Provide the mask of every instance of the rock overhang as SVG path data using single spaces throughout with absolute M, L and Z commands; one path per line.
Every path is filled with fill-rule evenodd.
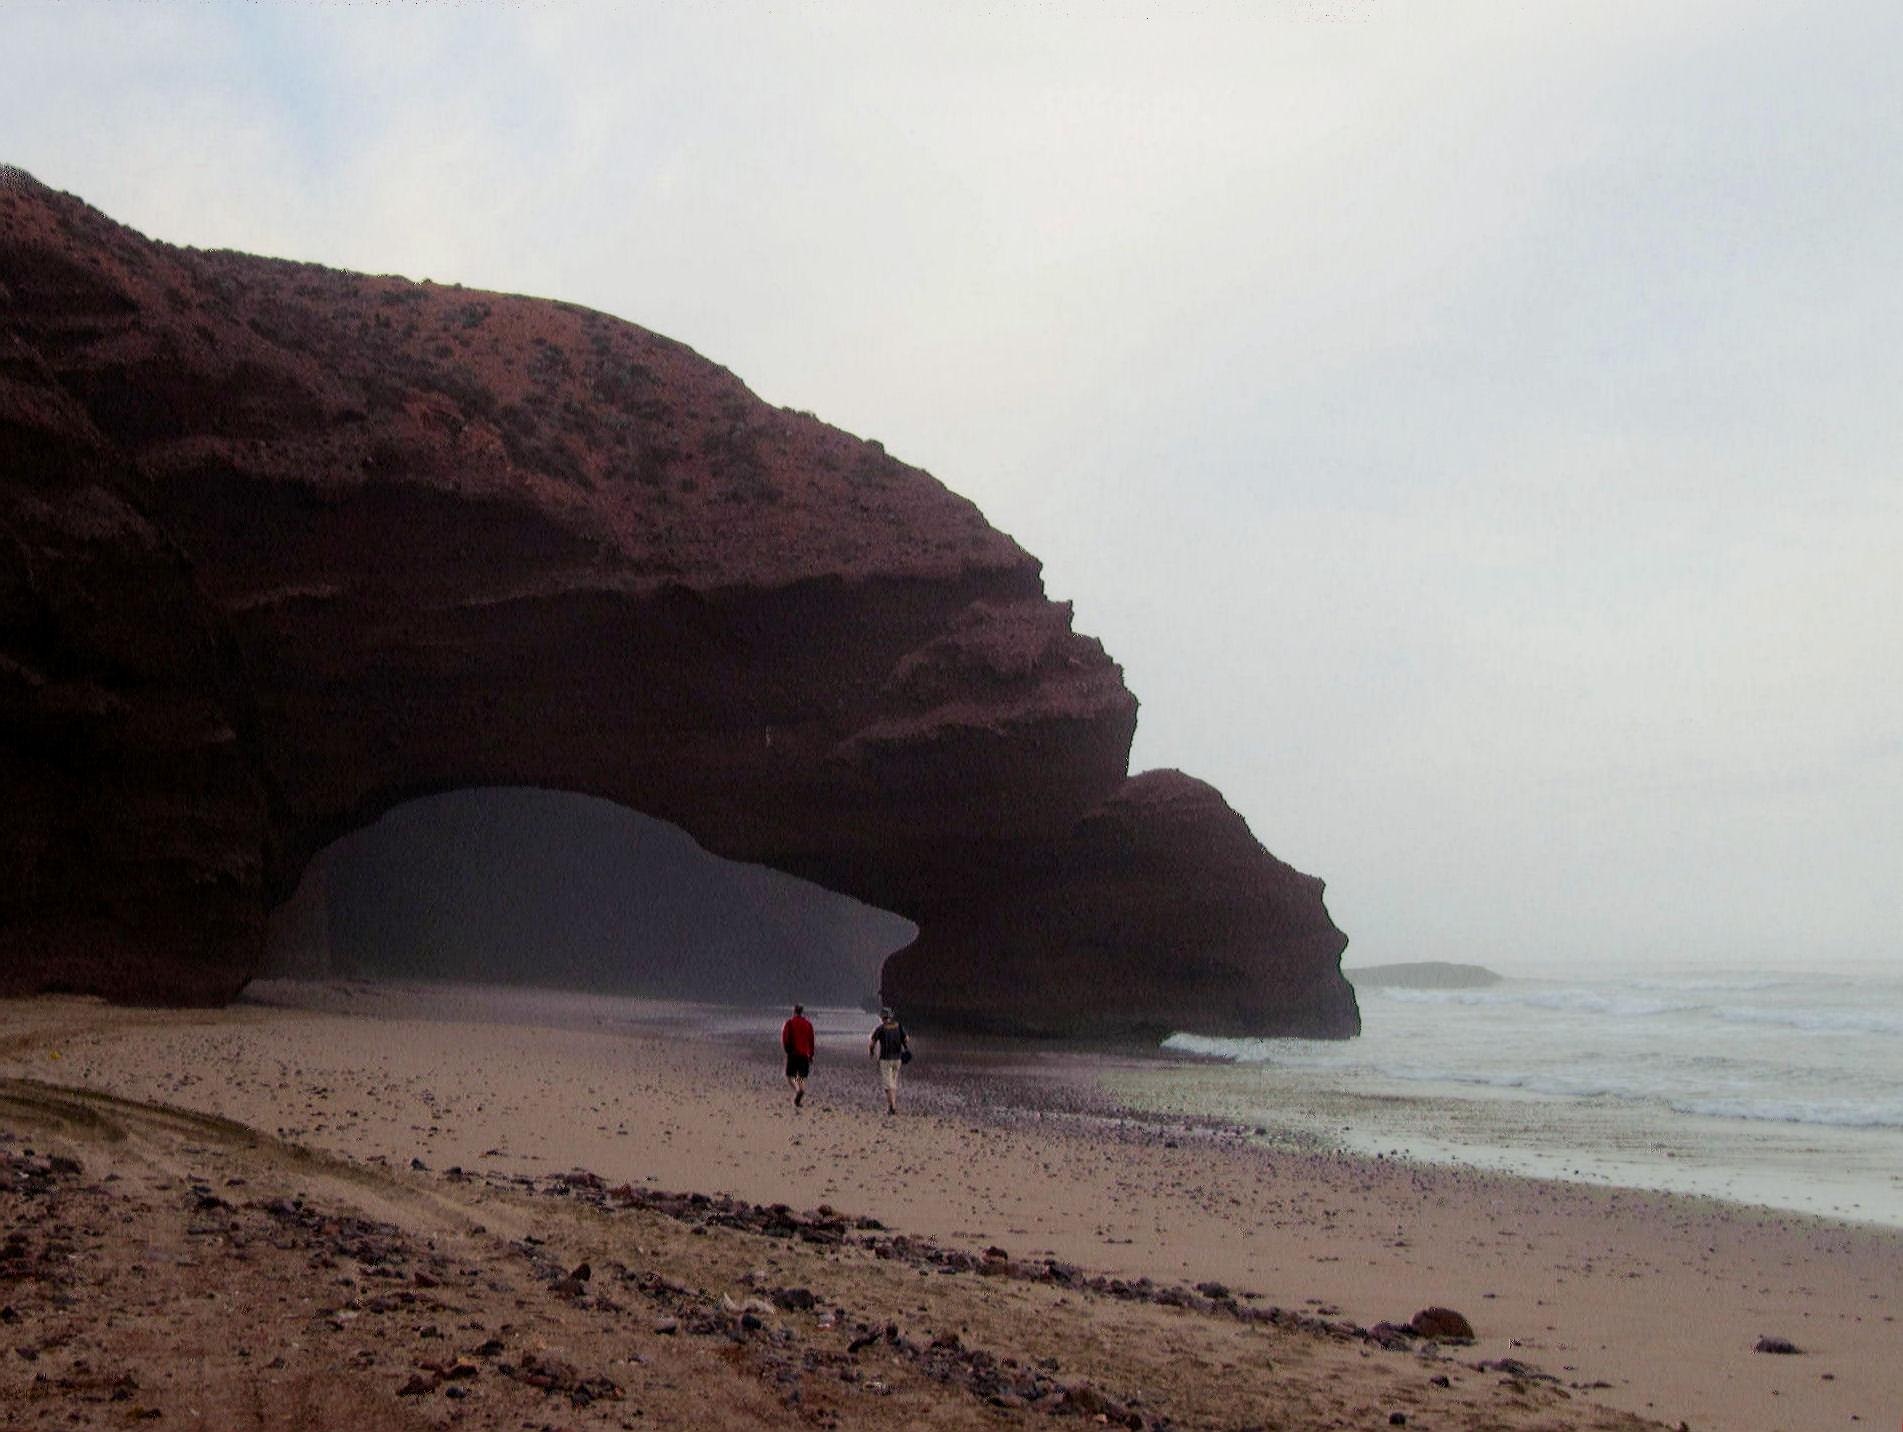
M 1137 707 L 1114 660 L 1044 593 L 1037 561 L 931 476 L 808 415 L 771 407 L 687 346 L 573 305 L 152 243 L 68 196 L 18 181 L 0 184 L 0 506 L 11 540 L 0 554 L 0 759 L 22 797 L 0 816 L 0 991 L 77 987 L 124 999 L 201 1002 L 230 997 L 257 966 L 265 915 L 320 846 L 411 795 L 466 786 L 531 784 L 601 796 L 680 825 L 716 853 L 779 867 L 908 916 L 922 935 L 887 964 L 886 989 L 923 1020 L 1044 1034 L 1150 1031 L 1346 1035 L 1359 1026 L 1318 882 L 1273 860 L 1213 788 L 1174 773 L 1127 774 Z

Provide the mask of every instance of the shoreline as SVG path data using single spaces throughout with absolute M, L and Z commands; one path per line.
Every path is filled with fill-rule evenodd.
M 933 1041 L 908 1072 L 899 1120 L 875 1114 L 876 1080 L 847 1040 L 864 1046 L 858 1011 L 821 1011 L 821 1054 L 806 1112 L 793 1115 L 761 1014 L 642 1003 L 639 1021 L 602 1023 L 603 1004 L 544 992 L 322 986 L 264 989 L 266 999 L 222 1011 L 157 1014 L 54 1000 L 5 1005 L 4 1028 L 24 1036 L 0 1042 L 0 1071 L 194 1108 L 342 1157 L 527 1178 L 582 1166 L 611 1181 L 811 1208 L 829 1204 L 956 1247 L 1002 1245 L 1013 1256 L 1052 1257 L 1112 1277 L 1227 1284 L 1286 1307 L 1372 1326 L 1439 1303 L 1465 1312 L 1480 1333 L 1473 1360 L 1515 1358 L 1576 1385 L 1578 1397 L 1675 1425 L 1783 1428 L 1891 1421 L 1903 1403 L 1903 1375 L 1889 1363 L 1903 1278 L 1903 1236 L 1890 1229 L 1674 1196 L 1283 1147 L 1218 1123 L 1124 1110 L 1098 1080 L 1139 1057 Z M 1806 1355 L 1774 1358 L 1752 1351 L 1759 1336 L 1788 1336 Z
M 1903 1227 L 1903 1174 L 1882 1172 L 1883 1161 L 1855 1131 L 1795 1123 L 1752 1122 L 1745 1133 L 1737 1121 L 1675 1112 L 1664 1116 L 1620 1107 L 1609 1118 L 1584 1096 L 1478 1085 L 1417 1083 L 1351 1087 L 1312 1071 L 1273 1079 L 1260 1066 L 1230 1062 L 1220 1056 L 1175 1051 L 1178 1070 L 1201 1085 L 1195 1098 L 1212 1120 L 1249 1128 L 1249 1107 L 1282 1096 L 1304 1101 L 1299 1126 L 1276 1131 L 1357 1157 L 1408 1161 L 1435 1168 L 1470 1168 L 1542 1182 L 1704 1199 L 1746 1210 L 1896 1231 Z M 1166 1117 L 1189 1102 L 1181 1080 L 1140 1067 L 1119 1083 L 1118 1093 L 1145 1111 Z M 1758 1167 L 1726 1162 L 1711 1151 L 1736 1146 L 1750 1139 Z

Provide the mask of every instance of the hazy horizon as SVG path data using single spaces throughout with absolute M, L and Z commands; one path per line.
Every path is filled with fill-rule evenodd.
M 1518 969 L 1612 965 L 1896 967 L 1903 916 L 1903 493 L 1899 253 L 1903 248 L 1903 10 L 1873 3 L 1333 3 L 1205 4 L 1190 10 L 829 3 L 800 7 L 273 7 L 225 3 L 92 9 L 27 1 L 0 10 L 14 80 L 0 98 L 0 157 L 158 239 L 573 300 L 671 335 L 734 371 L 767 401 L 810 410 L 927 469 L 1045 561 L 1047 586 L 1113 654 L 1143 705 L 1131 767 L 1179 766 L 1216 784 L 1275 854 L 1324 878 L 1354 966 L 1434 958 Z

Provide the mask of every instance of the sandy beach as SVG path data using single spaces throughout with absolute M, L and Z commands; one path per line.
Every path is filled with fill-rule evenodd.
M 1903 1286 L 1903 1234 L 1720 1203 L 1305 1151 L 1264 1132 L 1120 1111 L 1100 1083 L 1130 1057 L 920 1042 L 897 1119 L 884 1117 L 859 1015 L 823 1015 L 813 1094 L 796 1113 L 778 1070 L 771 1017 L 529 991 L 274 983 L 254 987 L 250 1002 L 215 1012 L 141 1012 L 64 998 L 0 1006 L 0 1151 L 15 1163 L 5 1216 L 30 1232 L 2 1284 L 0 1426 L 76 1425 L 110 1424 L 157 1407 L 161 1426 L 1007 1425 L 1069 1414 L 1146 1426 L 1618 1427 L 1638 1422 L 1752 1430 L 1894 1425 L 1903 1413 L 1897 1305 Z M 1385 1334 L 1431 1304 L 1461 1311 L 1478 1339 L 1456 1346 Z M 689 1190 L 818 1222 L 762 1233 L 759 1213 L 718 1218 L 659 1198 Z M 453 1309 L 364 1311 L 382 1292 L 419 1290 Z M 1788 1338 L 1800 1355 L 1754 1352 L 1762 1337 Z M 31 1230 L 49 1216 L 61 1230 L 48 1249 Z M 215 1247 L 253 1268 L 219 1275 Z M 347 1252 L 367 1239 L 389 1245 L 368 1262 Z M 231 1328 L 257 1328 L 239 1359 Z M 594 1276 L 552 1294 L 584 1262 Z

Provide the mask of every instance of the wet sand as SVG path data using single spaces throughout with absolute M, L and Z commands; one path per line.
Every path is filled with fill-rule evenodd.
M 1903 1421 L 1903 1372 L 1896 1363 L 1903 1235 L 1701 1200 L 1585 1187 L 1303 1151 L 1247 1130 L 1123 1113 L 1101 1091 L 1101 1076 L 1142 1060 L 937 1045 L 921 1037 L 898 1118 L 886 1118 L 863 1040 L 870 1017 L 824 1016 L 812 1096 L 796 1113 L 777 1066 L 770 1018 L 521 992 L 275 984 L 256 991 L 262 1003 L 213 1012 L 124 1012 L 70 999 L 14 1003 L 0 1012 L 0 1074 L 219 1117 L 374 1179 L 332 1191 L 422 1238 L 411 1182 L 439 1190 L 446 1170 L 459 1167 L 493 1200 L 575 1167 L 641 1190 L 694 1190 L 805 1210 L 825 1205 L 963 1250 L 1004 1249 L 1015 1262 L 1056 1259 L 1088 1272 L 1168 1286 L 1221 1282 L 1252 1308 L 1273 1305 L 1339 1324 L 1401 1323 L 1430 1303 L 1455 1307 L 1473 1321 L 1479 1340 L 1435 1365 L 1358 1340 L 1314 1336 L 1267 1367 L 1180 1309 L 1140 1308 L 1203 1329 L 1209 1386 L 1171 1384 L 1156 1357 L 1177 1324 L 1145 1325 L 1143 1348 L 1105 1344 L 1101 1329 L 1136 1314 L 1129 1302 L 1073 1290 L 1063 1313 L 1093 1329 L 1097 1373 L 1152 1399 L 1152 1421 L 1172 1396 L 1176 1425 L 1275 1425 L 1222 1392 L 1227 1377 L 1308 1412 L 1283 1426 L 1368 1425 L 1388 1408 L 1423 1426 L 1615 1426 L 1597 1406 L 1691 1427 L 1814 1428 Z M 1055 1305 L 1020 1303 L 984 1314 L 992 1340 L 1031 1336 Z M 968 1393 L 931 1403 L 933 1420 L 1018 1416 Z M 926 1306 L 959 1284 L 1000 1298 L 1006 1281 L 930 1278 Z M 1472 1369 L 1504 1358 L 1531 1366 L 1554 1381 Z M 1761 1336 L 1787 1337 L 1804 1353 L 1779 1357 L 1752 1350 Z M 1043 1285 L 1008 1284 L 1012 1298 L 1049 1297 Z

